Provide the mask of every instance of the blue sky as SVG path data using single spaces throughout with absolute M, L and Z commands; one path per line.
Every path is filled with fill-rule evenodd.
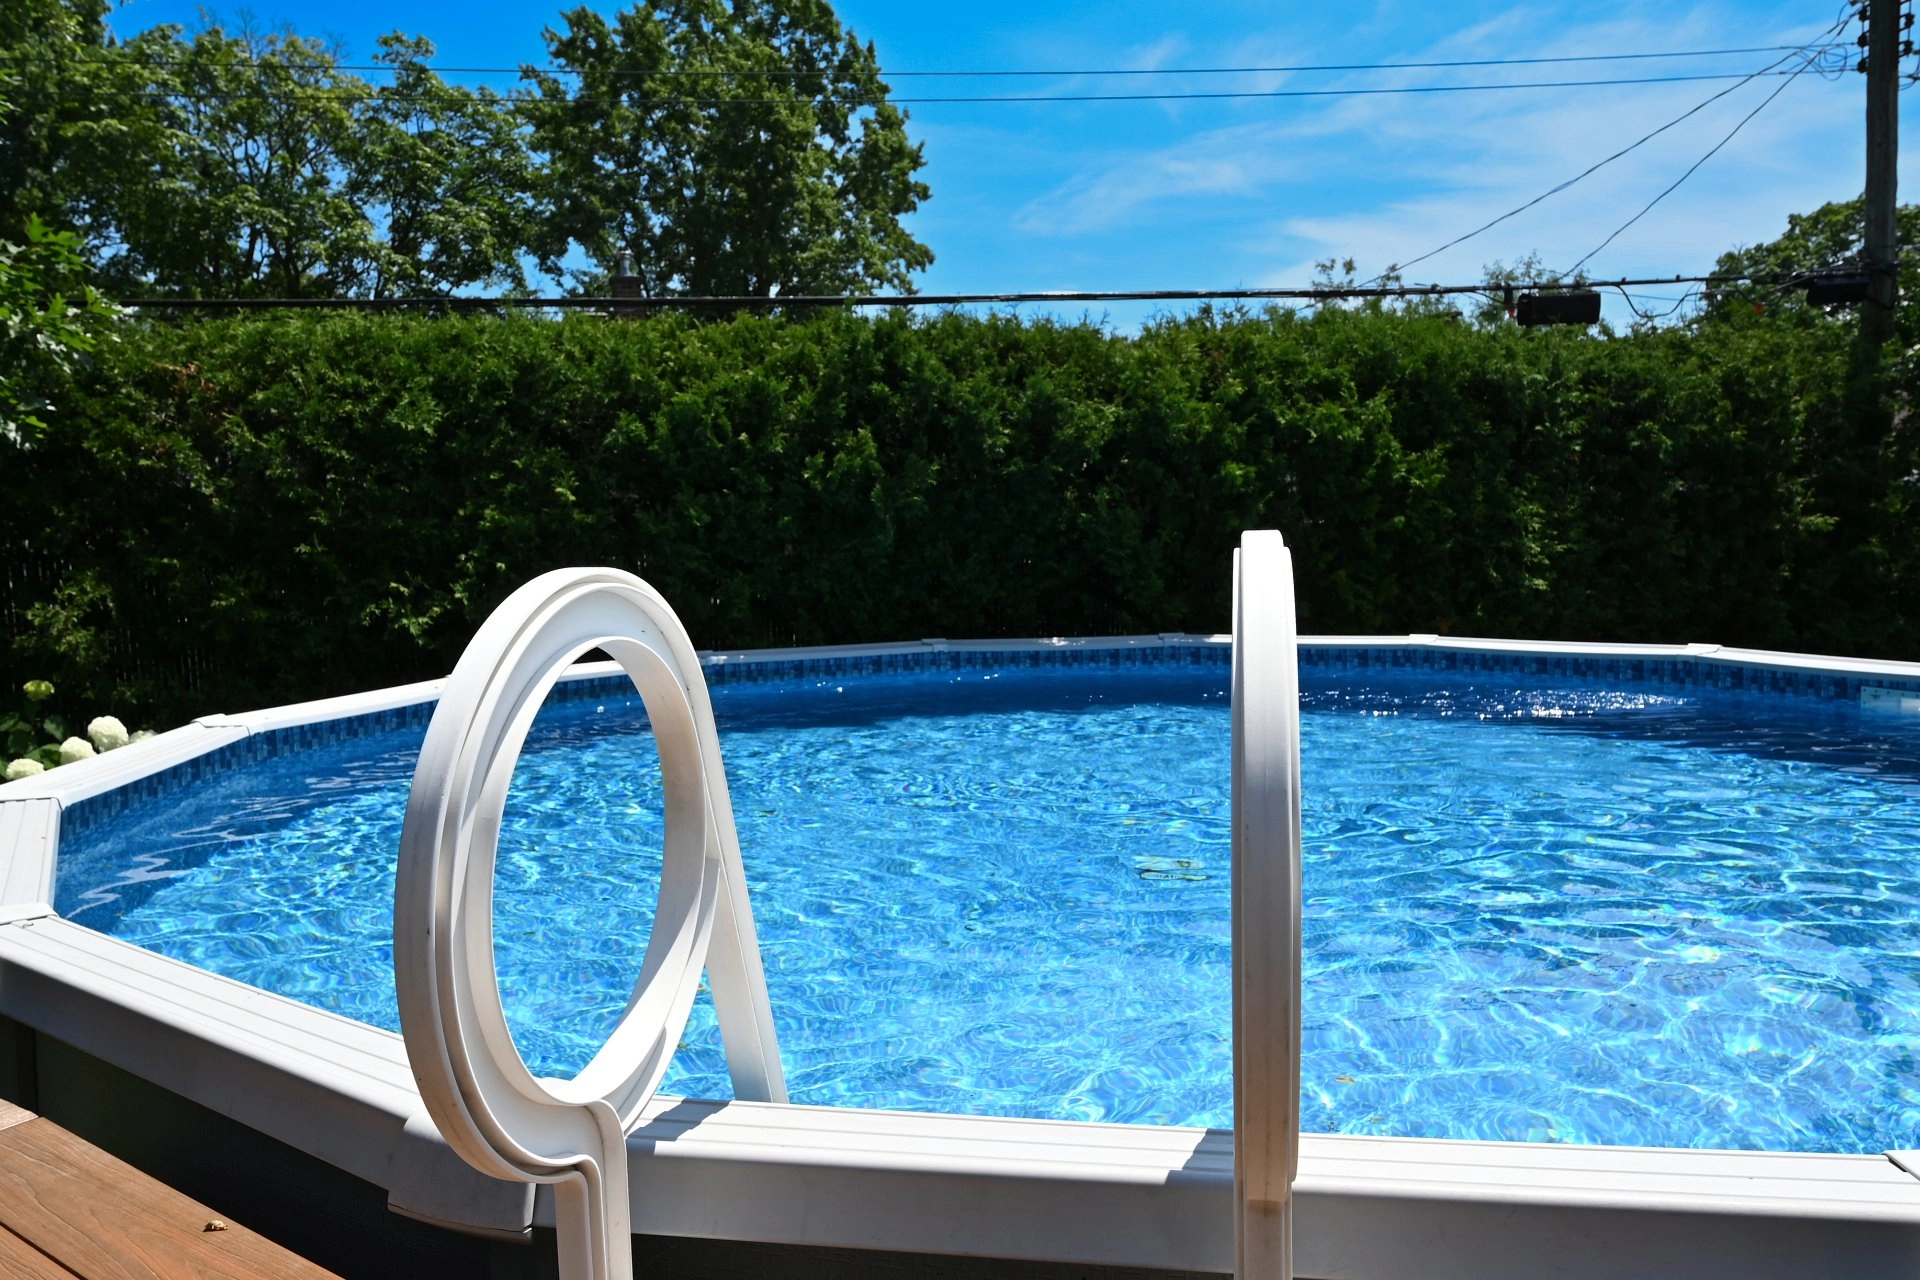
M 1316 260 L 1352 256 L 1365 276 L 1423 253 L 1561 182 L 1730 84 L 1730 80 L 1475 93 L 1097 103 L 930 103 L 907 108 L 934 195 L 910 225 L 938 257 L 919 283 L 923 292 L 1280 286 L 1309 283 Z M 975 70 L 1097 71 L 1554 57 L 1769 46 L 1812 38 L 1841 16 L 1838 3 L 1497 4 L 1476 0 L 1383 0 L 1346 5 L 1124 0 L 1042 4 L 995 0 L 842 0 L 840 18 L 876 46 L 887 72 Z M 1862 185 L 1864 76 L 1800 76 L 1679 188 L 1587 264 L 1595 277 L 1697 274 L 1727 248 L 1777 236 L 1788 214 L 1858 194 Z M 1551 267 L 1571 266 L 1718 142 L 1780 82 L 1763 76 L 1566 191 L 1408 272 L 1409 281 L 1475 282 L 1485 264 L 1537 255 Z M 929 79 L 893 76 L 895 96 L 1355 88 L 1752 72 L 1779 55 L 1752 53 L 1679 60 L 1377 72 Z M 543 59 L 542 26 L 556 22 L 560 6 L 484 0 L 254 0 L 254 22 L 334 37 L 359 58 L 389 29 L 428 35 L 446 66 L 504 66 Z M 201 8 L 184 0 L 130 0 L 112 18 L 123 34 L 166 21 L 196 26 Z M 1094 314 L 1129 328 L 1154 308 L 1119 303 Z M 509 87 L 513 77 L 449 77 Z M 1901 166 L 1920 185 L 1910 144 Z

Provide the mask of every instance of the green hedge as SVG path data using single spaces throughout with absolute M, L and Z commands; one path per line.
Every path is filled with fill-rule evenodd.
M 1438 317 L 1330 311 L 1309 319 L 1278 313 L 1198 316 L 1121 337 L 1090 327 L 964 317 L 603 321 L 306 314 L 129 328 L 68 393 L 56 432 L 39 447 L 5 456 L 7 682 L 48 677 L 67 699 L 159 722 L 442 674 L 489 609 L 528 576 L 567 563 L 628 566 L 663 589 L 703 648 L 918 638 L 1225 630 L 1230 548 L 1243 527 L 1278 526 L 1295 550 L 1303 630 L 1725 643 L 1920 658 L 1920 541 L 1910 516 L 1920 462 L 1837 326 L 1738 324 L 1617 337 L 1467 326 Z

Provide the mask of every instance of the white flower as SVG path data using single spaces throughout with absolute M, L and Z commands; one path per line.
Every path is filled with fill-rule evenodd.
M 39 761 L 29 758 L 19 758 L 10 762 L 6 767 L 4 773 L 4 781 L 12 781 L 33 776 L 45 772 L 44 767 Z
M 145 741 L 156 736 L 155 731 L 148 729 L 143 729 L 132 733 L 128 739 L 130 743 L 137 743 Z
M 94 747 L 86 741 L 77 737 L 69 737 L 60 744 L 59 751 L 60 763 L 64 765 L 94 757 L 96 753 Z
M 113 716 L 100 716 L 88 723 L 86 733 L 95 750 L 103 753 L 128 744 L 130 736 L 123 723 Z

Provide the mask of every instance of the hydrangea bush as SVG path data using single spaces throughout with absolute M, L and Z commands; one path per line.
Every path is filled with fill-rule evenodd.
M 3 780 L 9 782 L 41 774 L 49 768 L 82 760 L 154 736 L 151 730 L 130 733 L 122 721 L 110 715 L 97 717 L 88 723 L 85 737 L 67 734 L 64 720 L 56 714 L 42 714 L 42 705 L 54 694 L 54 686 L 46 680 L 29 680 L 21 687 L 27 703 L 23 709 L 0 720 L 0 735 L 4 735 L 8 759 Z

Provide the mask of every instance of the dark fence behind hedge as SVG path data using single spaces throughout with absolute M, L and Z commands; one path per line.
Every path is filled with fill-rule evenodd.
M 1172 321 L 1131 338 L 1084 327 L 965 317 L 601 321 L 344 315 L 269 317 L 132 328 L 70 394 L 50 442 L 4 456 L 6 681 L 52 678 L 76 715 L 111 709 L 147 723 L 337 693 L 444 673 L 487 611 L 531 574 L 570 563 L 627 566 L 657 584 L 704 648 L 916 638 L 1225 630 L 1230 549 L 1243 527 L 1277 526 L 1294 548 L 1304 630 L 1727 643 L 1920 658 L 1920 561 L 1915 444 L 1836 327 L 1734 326 L 1603 339 L 1570 332 L 1483 331 L 1436 318 L 1330 312 L 1308 320 L 1281 314 Z

